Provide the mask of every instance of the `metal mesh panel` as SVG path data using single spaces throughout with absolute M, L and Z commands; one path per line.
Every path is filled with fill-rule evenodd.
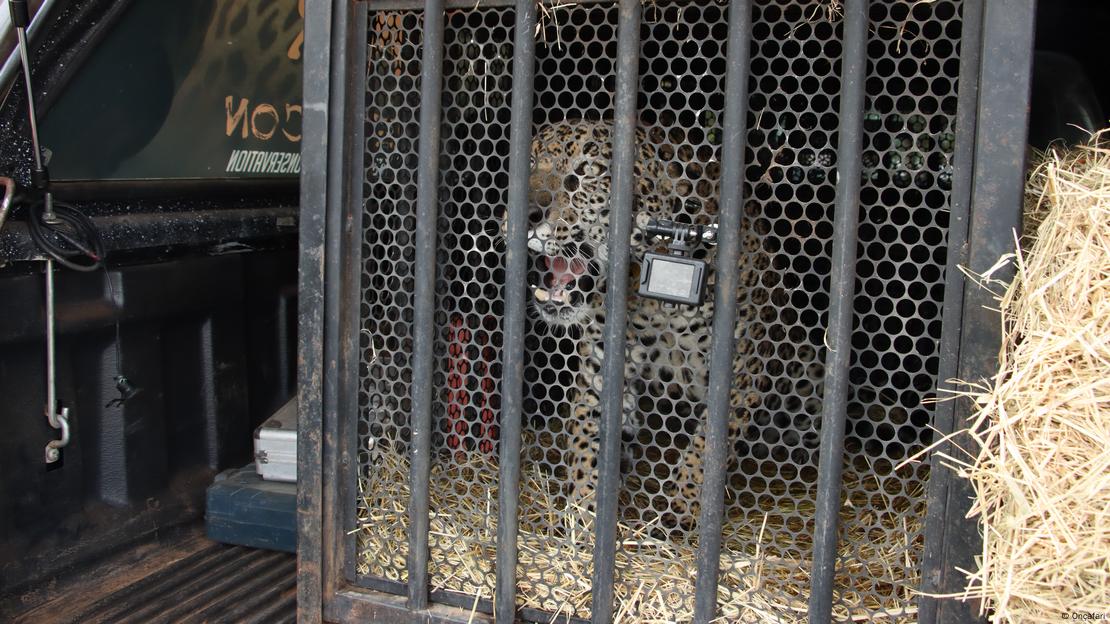
M 495 578 L 493 572 L 498 511 L 496 454 L 502 333 L 504 265 L 499 220 L 506 199 L 510 110 L 513 11 L 505 9 L 451 11 L 445 24 L 442 113 L 441 174 L 437 252 L 436 313 L 436 359 L 433 450 L 431 494 L 432 532 L 430 539 L 433 590 L 442 589 L 492 597 Z M 481 514 L 465 513 L 476 508 Z
M 837 617 L 912 617 L 924 513 L 926 465 L 896 466 L 929 444 L 930 398 L 935 395 L 949 191 L 960 30 L 958 2 L 871 4 L 866 126 L 858 272 L 849 429 L 846 442 L 845 503 L 841 513 L 841 554 L 837 577 Z M 830 262 L 836 152 L 838 73 L 841 33 L 836 15 L 815 12 L 811 3 L 759 4 L 754 17 L 749 152 L 748 180 L 764 249 L 773 255 L 771 273 L 791 293 L 788 307 L 762 308 L 746 329 L 764 366 L 755 383 L 762 395 L 736 447 L 739 461 L 729 484 L 736 501 L 727 512 L 733 534 L 758 535 L 760 580 L 750 577 L 753 591 L 725 599 L 756 607 L 740 611 L 747 620 L 760 621 L 768 610 L 783 617 L 804 610 L 812 532 L 820 386 L 796 382 L 792 370 L 820 382 Z M 722 573 L 739 562 L 722 560 Z
M 832 246 L 832 206 L 835 195 L 841 31 L 839 17 L 810 2 L 758 3 L 753 15 L 745 205 L 771 267 L 761 274 L 748 308 L 740 308 L 744 335 L 737 350 L 750 353 L 750 362 L 739 382 L 750 383 L 754 398 L 733 416 L 735 461 L 730 467 L 726 499 L 725 544 L 721 564 L 724 592 L 722 608 L 733 620 L 759 622 L 780 618 L 790 622 L 804 613 L 812 548 L 821 388 Z
M 415 214 L 417 146 L 419 105 L 421 21 L 418 11 L 371 13 L 368 34 L 368 78 L 367 83 L 365 208 L 362 253 L 363 260 L 360 341 L 361 350 L 358 435 L 357 550 L 355 566 L 357 574 L 397 581 L 406 580 L 408 479 L 407 463 L 411 401 L 412 308 Z
M 661 305 L 658 301 L 633 296 L 628 303 L 629 324 L 626 392 L 634 440 L 627 441 L 630 464 L 626 469 L 618 539 L 623 556 L 617 556 L 617 595 L 631 596 L 639 592 L 643 603 L 672 620 L 688 619 L 694 599 L 689 575 L 697 545 L 698 502 L 704 471 L 703 456 L 712 302 L 695 307 Z M 651 159 L 659 165 L 640 164 L 640 176 L 665 179 L 650 207 L 642 198 L 637 210 L 688 223 L 709 224 L 717 222 L 720 174 L 721 116 L 723 101 L 727 16 L 720 6 L 670 3 L 646 6 L 641 29 L 639 115 Z M 742 284 L 752 285 L 751 262 L 763 254 L 745 256 L 737 270 L 743 271 Z M 713 264 L 715 255 L 712 247 L 701 247 L 692 254 Z M 749 388 L 740 383 L 733 394 L 735 404 Z M 660 574 L 684 582 L 659 582 Z M 666 247 L 648 242 L 647 246 L 663 251 Z M 633 246 L 637 260 L 644 246 Z
M 529 590 L 518 593 L 521 605 L 578 617 L 589 617 L 590 576 L 594 545 L 594 525 L 591 513 L 595 506 L 596 458 L 590 453 L 595 447 L 597 397 L 584 392 L 591 353 L 582 342 L 583 328 L 596 333 L 604 321 L 594 316 L 566 328 L 543 321 L 534 288 L 553 276 L 553 268 L 536 248 L 545 246 L 545 229 L 566 230 L 583 225 L 569 207 L 590 203 L 575 200 L 573 193 L 584 194 L 587 188 L 566 189 L 560 170 L 575 159 L 559 157 L 574 153 L 577 135 L 597 141 L 599 150 L 604 137 L 591 134 L 591 129 L 604 134 L 603 126 L 581 125 L 581 135 L 544 131 L 580 120 L 601 120 L 611 116 L 615 80 L 616 12 L 611 5 L 589 4 L 559 8 L 556 19 L 545 20 L 537 45 L 534 111 L 533 171 L 531 177 L 529 288 L 530 307 L 526 327 L 522 491 L 520 507 L 522 543 L 518 564 L 518 577 L 526 582 Z M 596 309 L 604 293 L 604 282 L 587 283 L 601 267 L 594 263 L 577 282 Z M 608 233 L 604 228 L 590 232 L 580 251 L 588 253 L 607 243 Z M 581 260 L 569 256 L 563 269 L 573 276 Z M 607 181 L 607 171 L 594 171 L 590 177 L 602 185 Z M 581 571 L 579 578 L 568 578 L 567 570 Z
M 524 425 L 518 603 L 562 615 L 589 617 L 604 264 L 610 242 L 602 213 L 587 210 L 608 193 L 607 149 L 615 75 L 616 11 L 611 2 L 563 6 L 544 20 L 536 60 L 528 321 L 525 345 L 502 345 L 503 225 L 506 186 L 513 13 L 508 7 L 451 10 L 446 25 L 437 264 L 436 364 L 432 483 L 432 587 L 491 598 L 497 511 L 496 473 L 501 349 L 525 348 Z M 758 1 L 753 16 L 747 158 L 739 307 L 720 604 L 727 621 L 795 621 L 808 595 L 836 172 L 841 31 L 839 15 L 807 0 Z M 872 2 L 857 292 L 838 586 L 837 616 L 878 617 L 910 606 L 920 553 L 926 471 L 921 465 L 896 466 L 927 444 L 936 374 L 960 29 L 959 1 L 916 2 Z M 420 64 L 420 12 L 370 10 L 360 412 L 357 571 L 363 577 L 405 580 L 412 241 Z M 639 597 L 679 621 L 692 604 L 692 566 L 675 553 L 692 553 L 697 544 L 711 306 L 671 309 L 630 294 L 617 593 L 629 597 L 659 572 L 677 581 Z M 641 37 L 636 225 L 650 214 L 701 224 L 716 222 L 727 12 L 723 6 L 697 2 L 660 2 L 645 6 Z M 460 508 L 487 510 L 459 533 Z M 633 252 L 659 247 L 636 230 Z M 712 247 L 697 252 L 713 265 Z
M 837 611 L 878 616 L 890 602 L 879 597 L 897 595 L 907 612 L 899 619 L 914 621 L 914 590 L 918 588 L 928 466 L 924 463 L 900 464 L 930 445 L 932 413 L 936 392 L 953 153 L 962 4 L 951 0 L 928 3 L 872 3 L 871 14 L 861 209 L 867 217 L 860 220 L 851 377 L 853 391 L 845 443 L 845 503 L 841 515 L 839 574 L 849 579 L 839 584 Z

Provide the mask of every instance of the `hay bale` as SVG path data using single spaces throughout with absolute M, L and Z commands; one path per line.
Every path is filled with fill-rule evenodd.
M 1071 612 L 1110 613 L 1110 150 L 1098 146 L 1098 135 L 1089 146 L 1047 154 L 1031 176 L 1028 193 L 1026 234 L 1014 259 L 1016 277 L 1000 298 L 1004 327 L 999 373 L 988 386 L 971 394 L 979 406 L 973 434 L 979 454 L 960 470 L 972 483 L 977 495 L 971 513 L 979 517 L 985 544 L 963 599 L 980 600 L 995 622 L 1056 622 Z

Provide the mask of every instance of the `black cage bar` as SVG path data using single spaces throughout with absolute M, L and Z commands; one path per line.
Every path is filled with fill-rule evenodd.
M 734 272 L 722 273 L 716 277 L 706 421 L 705 477 L 703 483 L 701 516 L 698 524 L 703 527 L 698 549 L 694 623 L 706 624 L 717 617 L 718 587 L 729 447 L 730 396 L 734 380 L 732 367 L 736 346 L 732 328 L 736 322 L 736 295 L 740 277 Z M 746 103 L 748 88 L 748 69 L 751 40 L 751 1 L 737 0 L 730 4 L 725 83 L 724 135 L 722 139 L 722 181 L 720 219 L 718 225 L 718 263 L 727 266 L 739 266 L 741 251 L 743 203 L 744 138 L 747 133 Z
M 838 534 L 845 433 L 847 419 L 855 286 L 857 271 L 858 220 L 863 149 L 864 98 L 867 56 L 866 51 L 869 0 L 847 0 L 844 4 L 844 52 L 841 64 L 840 123 L 838 130 L 838 161 L 833 230 L 829 322 L 826 336 L 825 389 L 822 408 L 813 559 L 808 615 L 811 622 L 825 622 L 831 618 L 834 580 L 839 538 Z
M 975 530 L 963 517 L 960 485 L 940 464 L 906 460 L 967 417 L 966 406 L 937 408 L 931 400 L 951 374 L 982 375 L 997 354 L 998 329 L 980 312 L 983 297 L 953 267 L 982 265 L 1004 251 L 1019 217 L 1033 12 L 993 8 L 978 0 L 812 2 L 789 0 L 571 2 L 390 0 L 306 3 L 305 116 L 301 270 L 299 570 L 299 616 L 311 621 L 638 621 L 646 614 L 677 621 L 794 621 L 808 609 L 808 620 L 967 621 L 973 611 L 942 600 L 918 600 L 916 589 L 951 591 Z M 644 253 L 669 251 L 644 229 L 653 217 L 708 234 L 684 253 L 710 271 L 705 304 L 673 307 L 635 293 Z M 1006 79 L 979 68 L 1006 61 Z
M 526 293 L 528 212 L 531 141 L 531 114 L 534 103 L 532 89 L 515 89 L 512 94 L 512 104 L 510 137 L 508 207 L 506 221 L 506 281 L 505 312 L 505 343 L 511 346 L 504 355 L 500 452 L 500 471 L 499 508 L 503 511 L 498 524 L 497 569 L 501 571 L 497 576 L 495 616 L 502 621 L 512 621 L 516 612 L 516 571 L 518 559 L 517 536 L 523 406 L 525 317 L 527 313 Z M 535 73 L 535 44 L 533 36 L 536 24 L 536 4 L 530 0 L 520 0 L 517 4 L 514 31 L 515 51 L 513 73 L 513 84 L 532 84 Z
M 414 274 L 415 279 L 413 332 L 411 462 L 409 515 L 410 521 L 408 567 L 409 607 L 414 610 L 424 610 L 427 605 L 429 588 L 428 575 L 429 537 L 429 494 L 432 424 L 432 378 L 434 366 L 434 327 L 436 240 L 434 228 L 418 225 L 436 223 L 439 203 L 439 159 L 433 156 L 439 151 L 440 136 L 443 48 L 443 0 L 426 0 L 423 15 L 422 76 L 421 80 L 419 149 L 426 155 L 419 160 L 417 176 L 415 251 Z
M 612 187 L 609 201 L 609 233 L 608 282 L 605 294 L 604 352 L 602 377 L 598 466 L 598 493 L 593 566 L 591 615 L 593 624 L 612 622 L 617 542 L 618 498 L 621 477 L 620 461 L 624 412 L 625 368 L 625 347 L 627 324 L 627 305 L 624 297 L 628 289 L 629 253 L 628 242 L 632 232 L 632 213 L 636 181 L 633 169 L 636 163 L 636 108 L 638 80 L 641 6 L 639 0 L 620 0 L 618 13 L 614 118 L 612 140 Z

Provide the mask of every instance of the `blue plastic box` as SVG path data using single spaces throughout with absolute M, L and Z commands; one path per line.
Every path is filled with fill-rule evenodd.
M 206 524 L 207 537 L 215 541 L 257 548 L 295 553 L 297 540 L 296 527 L 296 484 L 263 480 L 256 472 L 254 464 L 250 464 L 242 468 L 221 472 L 207 491 Z

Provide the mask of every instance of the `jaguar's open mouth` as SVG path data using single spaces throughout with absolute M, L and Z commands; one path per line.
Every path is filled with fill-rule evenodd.
M 542 316 L 549 322 L 563 323 L 570 322 L 579 316 L 579 310 L 585 304 L 587 294 L 592 287 L 593 278 L 590 274 L 588 262 L 580 258 L 555 255 L 542 255 L 537 260 L 537 273 L 531 288 L 534 304 Z

